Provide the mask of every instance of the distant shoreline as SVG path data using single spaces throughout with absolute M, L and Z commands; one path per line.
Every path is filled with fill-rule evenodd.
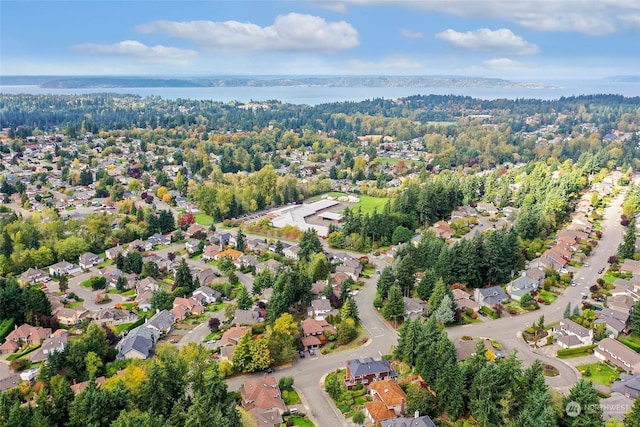
M 520 82 L 494 78 L 445 76 L 337 76 L 315 77 L 298 76 L 276 77 L 263 76 L 255 77 L 234 76 L 214 77 L 168 78 L 140 77 L 77 76 L 1 76 L 0 81 L 0 86 L 33 85 L 43 88 L 56 89 L 83 89 L 132 88 L 185 88 L 228 87 L 347 87 L 360 88 L 397 87 L 428 88 L 432 87 L 473 88 L 538 88 L 545 89 L 556 88 L 556 85 L 546 83 Z

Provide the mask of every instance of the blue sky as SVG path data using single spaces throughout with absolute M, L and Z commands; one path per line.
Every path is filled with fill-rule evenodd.
M 410 1 L 397 0 L 293 1 L 260 0 L 256 1 L 12 1 L 0 0 L 0 75 L 148 75 L 155 76 L 280 75 L 452 75 L 528 79 L 598 78 L 607 76 L 640 74 L 640 0 L 432 0 Z

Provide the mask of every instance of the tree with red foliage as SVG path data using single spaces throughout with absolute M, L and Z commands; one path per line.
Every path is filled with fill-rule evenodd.
M 192 212 L 185 212 L 181 214 L 180 215 L 178 220 L 180 228 L 181 227 L 185 227 L 195 223 L 195 217 Z

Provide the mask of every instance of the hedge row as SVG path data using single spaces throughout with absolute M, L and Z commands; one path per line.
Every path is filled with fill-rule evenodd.
M 0 325 L 0 341 L 3 341 L 9 333 L 13 330 L 14 324 L 15 323 L 13 318 L 9 319 L 7 319 L 1 322 Z
M 598 346 L 595 344 L 591 345 L 590 345 L 573 348 L 561 349 L 557 351 L 557 356 L 566 356 L 579 354 L 584 353 L 589 353 L 589 354 L 593 353 L 593 349 Z

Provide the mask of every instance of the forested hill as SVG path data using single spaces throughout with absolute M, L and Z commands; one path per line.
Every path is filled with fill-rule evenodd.
M 487 88 L 491 87 L 512 88 L 547 88 L 555 86 L 541 83 L 524 83 L 494 78 L 445 76 L 320 76 L 316 77 L 302 76 L 289 76 L 285 77 L 271 76 L 230 76 L 187 78 L 159 78 L 145 77 L 77 76 L 73 77 L 53 76 L 2 76 L 0 80 L 0 85 L 36 85 L 46 88 L 128 88 L 171 87 L 274 87 L 278 86 L 289 87 L 294 86 L 345 87 L 452 87 Z
M 315 106 L 284 104 L 278 101 L 269 101 L 249 106 L 238 103 L 224 103 L 208 100 L 192 100 L 188 99 L 166 100 L 156 96 L 144 98 L 136 95 L 93 94 L 89 95 L 0 95 L 0 128 L 20 128 L 25 137 L 32 129 L 48 130 L 54 128 L 80 128 L 81 124 L 88 130 L 96 132 L 100 129 L 124 129 L 187 126 L 199 123 L 211 128 L 228 130 L 262 128 L 271 125 L 284 129 L 306 129 L 331 132 L 339 139 L 377 131 L 364 128 L 362 117 L 380 117 L 426 123 L 431 121 L 452 122 L 464 117 L 487 116 L 492 123 L 508 123 L 512 131 L 528 130 L 524 117 L 544 114 L 544 122 L 553 122 L 560 114 L 569 117 L 563 122 L 570 128 L 576 119 L 568 119 L 579 114 L 595 125 L 616 123 L 625 113 L 635 114 L 640 106 L 640 97 L 626 97 L 619 95 L 591 95 L 561 98 L 556 100 L 522 99 L 510 100 L 506 99 L 484 100 L 464 96 L 442 95 L 414 96 L 392 100 L 379 98 L 357 102 L 342 102 L 322 104 Z M 403 140 L 421 135 L 416 126 L 402 126 Z M 400 136 L 389 130 L 391 136 Z

